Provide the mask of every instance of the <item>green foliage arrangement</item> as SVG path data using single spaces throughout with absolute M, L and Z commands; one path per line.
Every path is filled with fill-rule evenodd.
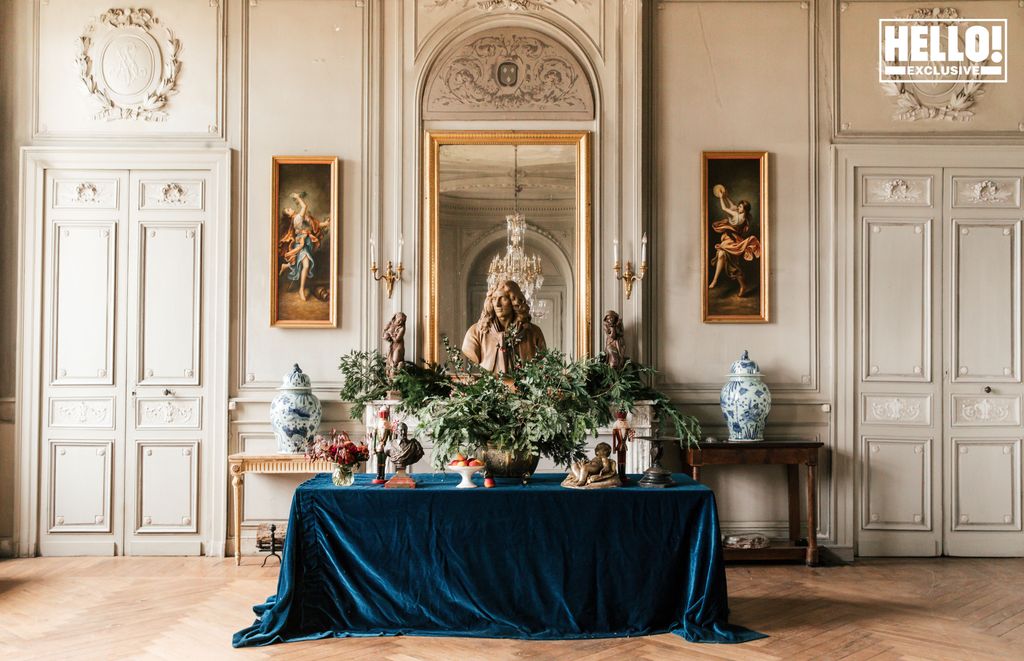
M 629 360 L 621 369 L 611 369 L 602 356 L 573 360 L 559 351 L 544 351 L 532 360 L 518 362 L 510 372 L 499 376 L 479 368 L 445 341 L 447 360 L 441 364 L 415 365 L 407 362 L 389 378 L 384 356 L 377 351 L 353 351 L 341 359 L 340 368 L 343 378 L 342 399 L 353 403 L 352 417 L 359 420 L 367 402 L 384 398 L 390 390 L 401 393 L 400 409 L 415 414 L 422 430 L 433 439 L 433 462 L 440 469 L 458 452 L 473 454 L 482 445 L 519 454 L 546 456 L 561 466 L 583 456 L 587 439 L 597 434 L 598 428 L 611 424 L 615 410 L 630 410 L 639 402 L 650 402 L 665 432 L 670 423 L 681 446 L 695 445 L 701 430 L 695 418 L 680 413 L 666 396 L 647 385 L 655 370 Z

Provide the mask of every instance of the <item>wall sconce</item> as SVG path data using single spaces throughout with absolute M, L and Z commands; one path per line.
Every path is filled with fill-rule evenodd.
M 400 234 L 398 242 L 398 260 L 397 267 L 393 265 L 392 260 L 388 260 L 386 267 L 382 273 L 378 273 L 377 256 L 376 245 L 375 240 L 371 237 L 369 242 L 370 246 L 370 255 L 371 265 L 370 270 L 375 281 L 384 281 L 386 291 L 388 299 L 392 299 L 395 282 L 400 280 L 404 269 L 402 261 L 402 256 L 404 245 L 404 236 Z
M 642 236 L 640 261 L 638 271 L 634 273 L 632 261 L 625 261 L 625 269 L 622 269 L 619 256 L 619 242 L 616 238 L 613 243 L 613 269 L 616 279 L 623 282 L 626 300 L 630 300 L 635 282 L 642 281 L 647 272 L 647 237 L 645 232 Z

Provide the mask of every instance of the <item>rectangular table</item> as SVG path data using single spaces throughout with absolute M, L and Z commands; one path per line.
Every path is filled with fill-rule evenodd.
M 758 441 L 754 442 L 702 442 L 699 447 L 688 448 L 687 457 L 693 479 L 699 481 L 702 465 L 732 465 L 781 464 L 787 466 L 790 545 L 782 546 L 775 545 L 760 549 L 725 549 L 726 560 L 804 560 L 808 566 L 816 566 L 819 560 L 819 550 L 816 537 L 816 471 L 819 449 L 825 444 L 815 441 Z M 805 465 L 807 472 L 806 490 L 807 508 L 807 538 L 802 540 L 801 531 L 799 484 L 799 465 Z
M 255 608 L 257 622 L 233 636 L 234 647 L 333 637 L 409 634 L 413 635 L 561 639 L 644 635 L 671 632 L 699 642 L 743 642 L 763 635 L 728 623 L 727 589 L 714 493 L 684 475 L 673 476 L 680 484 L 660 491 L 632 487 L 575 491 L 558 486 L 564 475 L 539 474 L 528 487 L 502 481 L 494 489 L 454 489 L 457 476 L 416 475 L 420 487 L 412 490 L 387 490 L 369 483 L 371 476 L 359 474 L 353 487 L 334 487 L 328 475 L 320 475 L 299 486 L 293 499 L 277 593 Z

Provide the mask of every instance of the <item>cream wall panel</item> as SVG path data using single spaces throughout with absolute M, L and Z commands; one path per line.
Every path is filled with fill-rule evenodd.
M 977 177 L 956 176 L 952 178 L 953 188 L 953 208 L 1021 208 L 1021 192 L 1022 178 L 1018 176 L 1010 177 L 988 176 Z
M 37 93 L 34 132 L 39 138 L 105 138 L 113 136 L 130 138 L 185 137 L 217 138 L 222 136 L 223 17 L 227 3 L 204 0 L 154 0 L 144 5 L 180 43 L 179 59 L 181 65 L 176 87 L 165 108 L 167 116 L 165 121 L 111 120 L 94 118 L 100 106 L 88 93 L 81 79 L 76 61 L 80 36 L 85 35 L 90 22 L 112 6 L 124 6 L 91 0 L 49 0 L 38 3 L 37 33 L 35 39 Z M 107 37 L 102 36 L 90 46 L 89 53 L 95 63 Z M 157 30 L 157 38 L 162 41 L 167 37 L 162 30 Z
M 54 257 L 52 302 L 54 323 L 53 348 L 54 359 L 50 379 L 54 385 L 77 384 L 113 384 L 113 377 L 116 258 L 116 222 L 52 222 L 52 253 Z
M 49 416 L 48 423 L 51 428 L 80 428 L 113 429 L 115 424 L 115 416 L 116 406 L 114 397 L 51 397 L 49 401 Z
M 1020 439 L 998 440 L 952 439 L 953 486 L 953 497 L 952 525 L 956 531 L 973 530 L 1021 530 L 1020 506 L 1021 500 L 1020 474 L 1021 470 Z
M 51 510 L 48 514 L 48 532 L 111 532 L 112 451 L 113 443 L 108 441 L 49 441 L 50 469 Z
M 878 79 L 879 19 L 901 16 L 913 8 L 934 6 L 926 3 L 884 2 L 854 0 L 840 3 L 841 11 L 837 13 L 837 105 L 836 128 L 839 135 L 888 134 L 912 134 L 1004 132 L 1018 135 L 1024 123 L 1024 86 L 1018 82 L 1024 79 L 1024 60 L 1014 48 L 1015 35 L 1024 34 L 1024 16 L 1015 0 L 974 0 L 967 2 L 941 4 L 955 7 L 964 18 L 1008 18 L 1008 84 L 985 84 L 971 109 L 976 114 L 968 121 L 952 121 L 940 119 L 894 120 L 897 107 L 893 96 L 886 96 Z
M 953 381 L 1019 381 L 1020 323 L 1020 221 L 985 221 L 952 219 L 953 245 L 952 270 L 952 302 L 954 323 L 952 327 Z
M 778 394 L 782 389 L 811 390 L 817 388 L 816 287 L 818 256 L 811 190 L 815 178 L 812 117 L 810 25 L 813 13 L 798 2 L 676 2 L 660 4 L 655 17 L 654 81 L 655 165 L 652 171 L 656 209 L 651 293 L 654 334 L 653 359 L 668 389 L 718 390 L 729 365 L 743 349 L 749 349 Z M 701 323 L 700 214 L 701 150 L 769 150 L 770 192 L 772 323 L 764 325 Z M 771 57 L 751 57 L 751 53 L 772 53 Z M 736 29 L 756 25 L 756 30 Z
M 863 285 L 862 314 L 864 350 L 863 376 L 866 381 L 929 381 L 931 372 L 931 298 L 932 286 L 931 239 L 932 223 L 930 219 L 915 220 L 865 218 L 863 224 L 863 260 L 862 269 Z
M 180 441 L 140 440 L 136 442 L 138 480 L 135 533 L 196 532 L 198 507 L 198 469 L 199 441 Z
M 863 438 L 863 480 L 862 485 L 863 507 L 863 529 L 906 530 L 931 530 L 931 505 L 932 500 L 931 459 L 932 440 L 907 438 Z
M 1021 399 L 1020 395 L 1008 396 L 987 395 L 977 396 L 954 394 L 952 398 L 952 427 L 975 427 L 979 426 L 986 427 L 1001 426 L 1014 427 L 1021 424 Z
M 136 377 L 138 385 L 199 384 L 202 262 L 202 223 L 173 223 L 154 221 L 145 221 L 138 224 L 139 240 L 140 341 L 141 359 Z
M 932 398 L 930 394 L 898 394 L 862 393 L 861 422 L 865 424 L 878 424 L 924 426 L 930 426 L 932 419 Z
M 247 116 L 246 191 L 242 242 L 245 253 L 239 325 L 240 389 L 275 387 L 297 361 L 318 387 L 337 387 L 337 357 L 360 344 L 360 325 L 366 323 L 357 284 L 365 279 L 360 267 L 365 245 L 358 239 L 364 218 L 361 203 L 361 167 L 364 121 L 360 91 L 363 87 L 363 10 L 357 3 L 315 0 L 298 3 L 287 0 L 264 0 L 249 8 Z M 272 155 L 334 155 L 340 158 L 339 240 L 338 327 L 334 329 L 287 329 L 270 327 L 269 275 L 272 221 L 271 197 Z M 296 39 L 302 47 L 280 48 L 282 42 Z

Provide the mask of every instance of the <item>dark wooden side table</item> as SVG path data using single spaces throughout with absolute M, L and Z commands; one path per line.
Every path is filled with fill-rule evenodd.
M 816 539 L 816 471 L 819 449 L 825 444 L 812 441 L 758 441 L 754 442 L 703 442 L 696 448 L 690 448 L 687 452 L 687 459 L 694 480 L 700 481 L 701 467 L 709 465 L 747 465 L 780 464 L 787 465 L 789 522 L 789 545 L 774 545 L 761 549 L 724 549 L 725 560 L 780 560 L 803 559 L 809 567 L 818 565 L 819 551 Z M 807 467 L 806 493 L 807 507 L 807 539 L 800 538 L 799 467 L 802 463 Z

